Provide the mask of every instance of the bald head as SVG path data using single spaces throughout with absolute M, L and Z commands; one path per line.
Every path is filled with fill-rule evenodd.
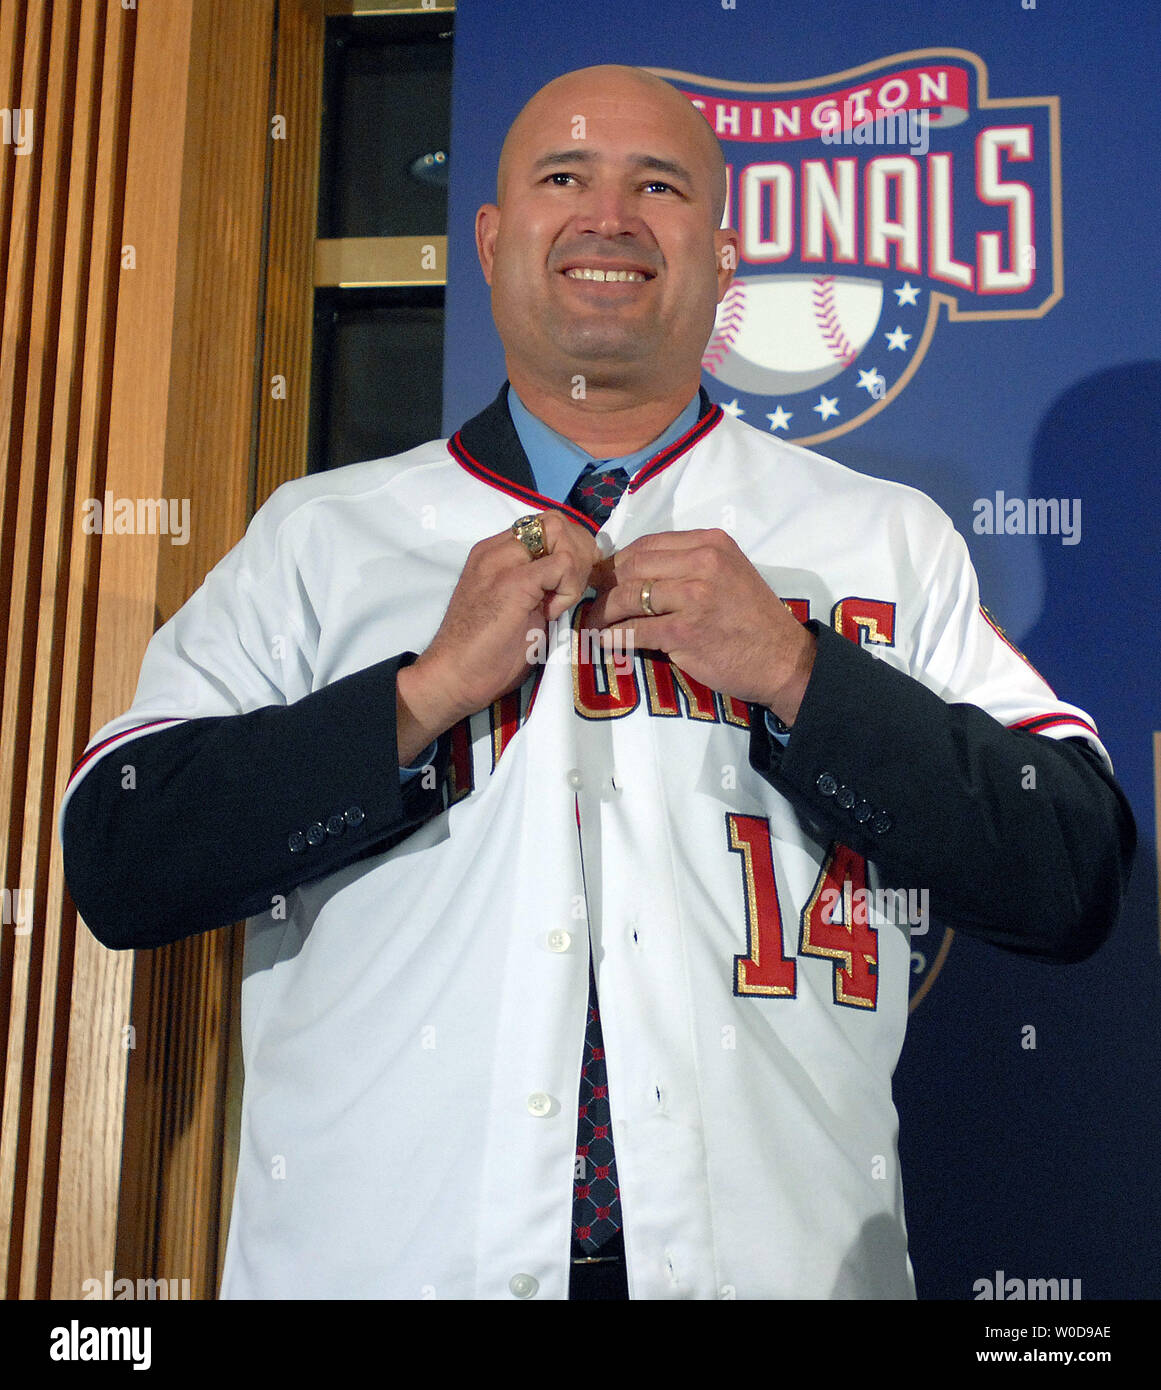
M 509 172 L 518 151 L 531 134 L 539 130 L 548 116 L 558 116 L 563 106 L 568 108 L 571 121 L 586 117 L 586 102 L 625 96 L 654 106 L 664 115 L 667 127 L 689 149 L 689 158 L 706 178 L 715 229 L 721 224 L 726 198 L 726 167 L 722 147 L 705 119 L 685 96 L 664 80 L 642 68 L 620 65 L 600 65 L 569 71 L 545 85 L 525 104 L 509 129 L 501 151 L 497 175 L 497 204 L 502 207 Z

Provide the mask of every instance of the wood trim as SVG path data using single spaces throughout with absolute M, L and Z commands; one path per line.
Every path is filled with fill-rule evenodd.
M 420 0 L 325 0 L 325 16 L 330 17 L 352 16 L 365 17 L 447 12 L 452 14 L 455 10 L 455 0 L 429 0 L 428 4 Z
M 318 239 L 316 244 L 314 282 L 316 287 L 353 287 L 445 285 L 447 280 L 447 235 Z
M 320 0 L 281 0 L 279 7 L 278 46 L 273 110 L 286 118 L 286 139 L 271 141 L 269 229 L 261 380 L 259 384 L 257 466 L 251 509 L 256 510 L 279 484 L 305 472 L 309 427 L 314 298 L 312 283 L 318 214 L 325 24 Z M 277 395 L 276 376 L 284 380 L 284 395 Z

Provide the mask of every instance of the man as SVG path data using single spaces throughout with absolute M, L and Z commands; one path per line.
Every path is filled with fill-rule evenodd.
M 506 354 L 510 388 L 450 441 L 286 485 L 260 510 L 243 541 L 149 646 L 134 708 L 100 732 L 74 777 L 62 815 L 68 881 L 86 922 L 110 946 L 152 945 L 249 916 L 243 1027 L 246 1071 L 242 1147 L 223 1294 L 230 1297 L 653 1298 L 912 1297 L 890 1080 L 905 1029 L 912 924 L 890 905 L 925 900 L 949 924 L 1024 954 L 1069 961 L 1095 950 L 1115 919 L 1135 832 L 1088 716 L 1058 699 L 982 614 L 965 546 L 937 507 L 912 489 L 865 478 L 729 420 L 699 392 L 700 357 L 731 275 L 736 236 L 722 228 L 723 157 L 705 122 L 676 91 L 642 71 L 604 66 L 565 75 L 536 94 L 511 128 L 500 161 L 497 202 L 478 213 L 478 249 Z M 121 790 L 124 763 L 136 766 L 136 791 Z

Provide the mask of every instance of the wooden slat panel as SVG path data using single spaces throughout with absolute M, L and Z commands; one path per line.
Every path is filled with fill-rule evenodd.
M 67 179 L 58 189 L 67 195 L 51 429 L 48 451 L 39 608 L 24 814 L 21 883 L 35 884 L 36 936 L 40 945 L 41 973 L 34 1048 L 32 1098 L 24 1172 L 27 1178 L 20 1296 L 47 1296 L 51 1286 L 51 1261 L 39 1259 L 42 1243 L 55 1215 L 60 1065 L 68 1018 L 67 1007 L 58 1008 L 58 989 L 71 985 L 71 970 L 57 971 L 62 940 L 71 950 L 74 922 L 63 923 L 58 894 L 54 912 L 46 911 L 51 862 L 55 857 L 55 783 L 59 710 L 63 669 L 70 538 L 75 531 L 74 477 L 84 360 L 85 300 L 88 290 L 96 143 L 101 106 L 99 85 L 104 16 L 99 8 L 74 6 L 75 31 L 63 37 L 75 64 L 74 82 L 67 84 L 72 123 Z M 72 751 L 71 729 L 63 730 L 67 750 Z
M 38 616 L 36 601 L 42 564 L 40 519 L 44 511 L 47 477 L 46 458 L 58 299 L 60 199 L 32 194 L 56 187 L 65 153 L 62 128 L 67 118 L 65 83 L 73 14 L 65 7 L 29 15 L 29 46 L 25 48 L 20 101 L 34 106 L 37 125 L 33 154 L 19 158 L 28 167 L 25 189 L 29 233 L 7 285 L 2 379 L 26 399 L 17 433 L 15 416 L 3 440 L 0 470 L 16 492 L 8 603 L 10 615 L 4 654 L 3 697 L 0 707 L 0 827 L 5 837 L 0 852 L 0 886 L 23 893 L 32 890 L 34 882 L 22 883 L 23 809 L 31 738 L 32 666 Z M 44 933 L 39 931 L 15 935 L 7 964 L 9 1024 L 5 1067 L 6 1080 L 0 1142 L 0 1189 L 5 1195 L 4 1283 L 10 1292 L 18 1282 L 25 1193 L 21 1177 L 27 1166 L 35 1012 L 29 1010 L 38 994 Z M 23 94 L 43 89 L 43 99 L 32 102 Z M 6 158 L 17 158 L 9 147 Z
M 184 71 L 188 62 L 189 18 L 178 0 L 160 14 L 155 6 L 127 12 L 118 5 L 105 6 L 103 90 L 90 264 L 92 271 L 86 335 L 87 383 L 82 400 L 77 495 L 161 496 L 170 353 L 166 287 L 173 279 L 180 169 L 172 149 L 180 151 L 184 114 Z M 76 1299 L 88 1278 L 100 1278 L 115 1265 L 127 1051 L 124 1031 L 131 1023 L 132 956 L 103 950 L 83 927 L 75 932 L 52 1271 L 52 1296 Z M 76 525 L 71 538 L 66 677 L 62 684 L 62 721 L 70 711 L 77 722 L 72 749 L 57 762 L 58 799 L 67 776 L 67 765 L 87 740 L 88 732 L 127 706 L 136 684 L 139 656 L 153 628 L 157 537 L 85 536 Z M 129 200 L 136 268 L 121 270 L 122 223 Z M 69 919 L 57 862 L 49 883 Z M 155 159 L 154 139 L 173 139 L 168 159 Z M 149 60 L 138 73 L 134 57 L 141 43 Z M 127 132 L 131 86 L 134 129 Z M 131 168 L 133 192 L 125 192 Z
M 286 118 L 286 139 L 271 141 L 269 226 L 257 468 L 252 508 L 259 506 L 281 482 L 304 473 L 308 440 L 313 306 L 312 282 L 318 214 L 319 159 L 325 26 L 321 0 L 281 0 L 279 7 L 278 45 L 274 109 Z M 284 400 L 273 397 L 271 383 L 276 374 L 284 378 L 287 388 Z

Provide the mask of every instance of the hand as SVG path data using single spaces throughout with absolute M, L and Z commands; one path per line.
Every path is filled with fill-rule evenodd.
M 602 630 L 616 629 L 616 643 L 661 651 L 690 676 L 724 694 L 767 707 L 788 725 L 794 722 L 811 673 L 816 645 L 815 638 L 792 614 L 728 535 L 719 530 L 691 530 L 643 536 L 597 566 L 593 580 L 599 593 L 587 620 Z M 650 603 L 657 617 L 644 614 L 641 597 L 644 584 L 651 584 Z
M 535 561 L 510 529 L 473 545 L 440 626 L 430 645 L 412 665 L 399 671 L 397 681 L 397 739 L 400 764 L 409 763 L 443 731 L 522 684 L 533 667 L 528 656 L 536 638 L 545 636 L 548 623 L 577 603 L 589 586 L 591 572 L 600 554 L 592 534 L 557 511 L 541 514 L 547 553 Z

